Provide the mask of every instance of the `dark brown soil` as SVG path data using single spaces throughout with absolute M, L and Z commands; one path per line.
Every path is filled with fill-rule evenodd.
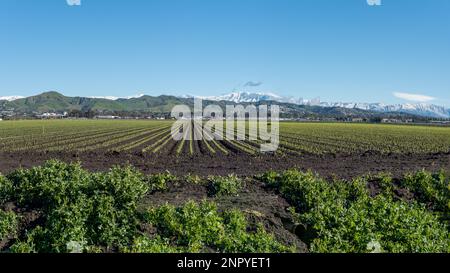
M 416 198 L 415 194 L 409 190 L 403 187 L 400 182 L 400 179 L 394 179 L 392 185 L 392 193 L 394 198 L 398 200 L 401 200 L 407 202 L 413 202 Z M 383 193 L 383 190 L 378 179 L 370 179 L 367 184 L 367 186 L 370 196 L 373 197 Z
M 5 240 L 0 240 L 0 252 L 10 247 L 14 242 L 15 236 L 25 236 L 25 231 L 30 230 L 40 224 L 42 224 L 42 214 L 40 211 L 24 208 L 20 208 L 15 204 L 11 202 L 0 205 L 0 209 L 6 211 L 12 211 L 16 213 L 16 214 L 20 216 L 19 221 L 19 225 L 18 230 L 20 230 L 20 234 L 11 235 L 3 239 Z
M 30 152 L 18 153 L 0 153 L 0 172 L 7 173 L 21 167 L 27 168 L 41 164 L 49 159 L 58 159 L 68 162 L 82 161 L 82 166 L 90 170 L 99 171 L 106 170 L 115 165 L 131 164 L 145 173 L 158 173 L 168 170 L 174 174 L 182 176 L 190 173 L 202 176 L 215 175 L 223 175 L 234 173 L 238 175 L 247 176 L 264 173 L 269 170 L 279 171 L 294 168 L 305 170 L 311 169 L 323 176 L 328 177 L 334 176 L 346 179 L 370 173 L 389 172 L 395 177 L 401 177 L 405 173 L 422 169 L 436 171 L 441 169 L 450 170 L 450 153 L 426 154 L 394 154 L 386 155 L 374 153 L 367 153 L 360 155 L 303 155 L 299 156 L 289 155 L 262 155 L 254 156 L 243 154 L 218 155 L 214 156 L 208 155 L 181 156 L 162 154 L 143 154 L 139 152 L 131 152 L 127 153 L 94 151 L 86 153 L 61 152 L 43 153 Z
M 285 199 L 276 194 L 273 190 L 267 188 L 260 182 L 252 180 L 247 180 L 244 187 L 237 196 L 209 197 L 206 185 L 197 185 L 192 183 L 182 182 L 178 182 L 170 183 L 168 189 L 163 192 L 157 192 L 147 196 L 140 205 L 140 209 L 143 209 L 154 206 L 159 206 L 167 203 L 177 206 L 181 206 L 190 200 L 198 202 L 205 200 L 213 201 L 217 204 L 220 211 L 232 209 L 239 209 L 245 213 L 249 222 L 251 228 L 256 229 L 258 223 L 263 224 L 266 230 L 271 233 L 281 242 L 287 245 L 291 245 L 296 246 L 298 252 L 307 252 L 307 246 L 294 234 L 296 225 L 293 218 L 288 210 L 290 206 Z

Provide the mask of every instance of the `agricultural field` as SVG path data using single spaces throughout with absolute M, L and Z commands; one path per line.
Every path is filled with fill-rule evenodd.
M 323 123 L 280 123 L 279 148 L 276 152 L 262 153 L 258 150 L 265 141 L 249 138 L 258 127 L 247 126 L 243 140 L 211 138 L 227 129 L 217 125 L 208 139 L 194 140 L 200 129 L 188 120 L 173 128 L 173 121 L 113 120 L 47 120 L 43 121 L 5 121 L 0 124 L 0 252 L 31 253 L 87 252 L 154 253 L 216 252 L 221 253 L 301 253 L 438 252 L 450 252 L 449 218 L 450 204 L 450 128 L 445 127 Z M 176 142 L 172 137 L 173 129 L 186 138 Z
M 0 121 L 0 171 L 8 172 L 20 167 L 30 167 L 44 163 L 47 159 L 58 159 L 72 162 L 81 161 L 86 168 L 93 170 L 106 170 L 112 166 L 128 162 L 145 173 L 169 171 L 178 174 L 192 173 L 203 175 L 215 174 L 224 175 L 231 173 L 244 174 L 257 174 L 271 169 L 280 170 L 296 167 L 304 170 L 313 169 L 326 176 L 335 175 L 345 178 L 349 178 L 367 173 L 385 171 L 399 176 L 408 171 L 424 169 L 436 171 L 442 168 L 450 168 L 450 127 L 365 124 L 281 122 L 279 128 L 280 135 L 278 150 L 274 153 L 260 153 L 260 146 L 264 141 L 248 138 L 256 129 L 247 122 L 245 140 L 225 139 L 218 140 L 213 137 L 221 132 L 219 127 L 201 140 L 195 140 L 194 135 L 199 133 L 199 129 L 189 123 L 183 133 L 186 140 L 176 141 L 171 136 L 173 121 L 131 120 L 44 120 L 40 121 Z M 224 121 L 222 131 L 226 130 Z
M 171 131 L 172 121 L 140 121 L 136 120 L 118 121 L 71 120 L 65 121 L 52 120 L 54 121 L 16 121 L 0 123 L 0 152 L 87 152 L 92 151 L 139 152 L 151 154 L 175 155 L 179 156 L 245 154 L 255 155 L 259 150 L 260 141 L 254 140 L 249 140 L 249 125 L 247 121 L 246 141 L 239 141 L 225 138 L 221 140 L 196 140 L 174 141 L 171 137 Z M 406 154 L 445 153 L 450 152 L 450 127 L 390 125 L 323 123 L 303 123 L 285 122 L 280 124 L 280 145 L 277 154 L 312 154 L 316 155 L 329 154 L 355 154 L 367 152 L 374 152 L 382 154 Z M 192 139 L 197 130 L 188 125 L 185 138 L 190 134 Z M 225 124 L 222 130 L 226 131 Z

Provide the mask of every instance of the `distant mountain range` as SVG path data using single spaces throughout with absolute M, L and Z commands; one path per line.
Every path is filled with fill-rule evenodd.
M 356 109 L 386 113 L 399 112 L 426 117 L 439 118 L 450 118 L 450 109 L 445 107 L 431 104 L 420 103 L 414 104 L 410 103 L 400 104 L 368 103 L 342 102 L 322 102 L 318 99 L 309 100 L 305 100 L 301 98 L 297 99 L 293 97 L 285 97 L 279 96 L 273 93 L 261 93 L 239 92 L 234 92 L 229 94 L 218 96 L 213 96 L 203 97 L 203 99 L 218 101 L 231 101 L 237 103 L 249 102 L 253 103 L 263 101 L 275 101 L 285 103 L 291 103 L 301 105 L 320 106 L 330 108 L 337 108 Z
M 156 115 L 169 115 L 174 105 L 183 104 L 193 106 L 194 101 L 192 96 L 179 97 L 162 95 L 156 96 L 140 95 L 126 98 L 106 97 L 69 97 L 53 91 L 29 97 L 0 97 L 0 114 L 4 116 L 26 116 L 51 112 L 61 113 L 66 112 L 75 116 L 89 116 L 103 114 L 135 116 Z M 236 92 L 227 95 L 212 97 L 204 97 L 203 105 L 218 104 L 224 109 L 226 104 L 230 103 L 247 105 L 251 103 L 256 105 L 267 104 L 276 104 L 280 105 L 282 117 L 305 118 L 303 117 L 341 119 L 358 117 L 363 118 L 400 118 L 404 119 L 409 118 L 432 117 L 450 118 L 450 111 L 443 107 L 433 105 L 419 104 L 387 105 L 379 103 L 328 103 L 317 100 L 308 101 L 300 99 L 282 97 L 272 93 L 258 93 Z
M 392 104 L 392 105 L 380 103 L 333 103 L 321 102 L 319 106 L 328 107 L 334 107 L 353 108 L 381 112 L 398 112 L 411 114 L 420 116 L 436 118 L 450 118 L 450 109 L 445 107 L 432 104 L 419 103 L 415 104 L 410 103 L 400 104 Z

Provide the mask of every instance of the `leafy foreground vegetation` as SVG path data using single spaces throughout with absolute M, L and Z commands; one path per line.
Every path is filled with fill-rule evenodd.
M 237 195 L 242 188 L 243 187 L 243 183 L 240 178 L 234 175 L 229 175 L 226 177 L 215 177 L 213 176 L 209 177 L 209 191 L 210 195 L 215 196 L 233 195 Z
M 271 186 L 276 188 L 295 208 L 296 217 L 301 225 L 298 232 L 302 239 L 308 243 L 312 252 L 450 252 L 450 241 L 448 227 L 445 220 L 448 216 L 449 209 L 450 191 L 448 178 L 442 173 L 435 176 L 425 172 L 408 175 L 401 183 L 420 197 L 418 202 L 411 200 L 407 201 L 395 197 L 395 185 L 389 176 L 382 175 L 377 177 L 359 178 L 350 182 L 344 181 L 335 181 L 331 183 L 320 178 L 310 172 L 306 173 L 299 172 L 294 170 L 285 172 L 280 174 L 272 172 L 266 174 L 261 178 Z M 376 179 L 382 191 L 374 197 L 370 196 L 367 185 L 369 179 Z M 427 210 L 426 206 L 430 206 L 433 210 Z
M 6 176 L 0 176 L 0 250 L 6 252 L 26 253 L 35 252 L 53 253 L 70 252 L 124 252 L 128 253 L 179 252 L 293 252 L 297 250 L 295 246 L 284 245 L 265 229 L 263 222 L 250 223 L 244 210 L 218 208 L 218 204 L 211 201 L 190 201 L 176 206 L 169 204 L 141 207 L 143 197 L 154 198 L 154 193 L 168 190 L 172 182 L 179 179 L 205 189 L 212 200 L 226 196 L 232 199 L 241 193 L 249 182 L 243 183 L 241 178 L 232 175 L 225 177 L 209 177 L 204 181 L 199 177 L 178 178 L 168 173 L 145 176 L 131 167 L 116 167 L 105 173 L 91 173 L 81 168 L 79 164 L 67 164 L 57 161 L 49 161 L 45 165 L 27 170 L 20 169 Z M 327 181 L 310 172 L 305 173 L 293 170 L 281 173 L 269 172 L 259 177 L 272 193 L 272 187 L 289 202 L 296 228 L 292 231 L 307 245 L 309 252 L 450 252 L 449 221 L 450 201 L 450 189 L 448 176 L 443 173 L 433 175 L 423 171 L 406 175 L 403 179 L 395 180 L 388 175 L 369 176 L 347 181 Z M 376 187 L 377 191 L 369 190 L 369 184 Z
M 287 247 L 277 242 L 273 237 L 265 231 L 263 226 L 259 226 L 256 232 L 249 233 L 247 229 L 247 221 L 243 213 L 238 210 L 232 210 L 221 213 L 218 212 L 217 206 L 213 203 L 205 201 L 199 204 L 191 201 L 178 209 L 171 205 L 166 205 L 148 210 L 144 215 L 144 222 L 151 224 L 157 228 L 161 237 L 157 237 L 156 241 L 148 239 L 147 237 L 139 237 L 132 247 L 127 251 L 134 252 L 198 252 L 206 250 L 224 252 L 243 252 L 247 253 L 276 252 L 293 252 L 295 249 Z M 175 243 L 176 247 L 170 246 L 171 238 L 175 238 L 172 243 Z
M 44 166 L 26 170 L 18 170 L 7 176 L 0 179 L 0 194 L 2 203 L 12 203 L 27 211 L 33 211 L 41 216 L 25 229 L 19 232 L 18 223 L 20 216 L 12 211 L 7 212 L 0 210 L 0 229 L 1 241 L 9 240 L 9 246 L 5 251 L 22 253 L 37 252 L 197 252 L 203 251 L 234 252 L 285 252 L 293 250 L 280 244 L 260 226 L 255 232 L 249 232 L 244 214 L 236 210 L 219 212 L 214 203 L 206 202 L 199 204 L 189 202 L 181 208 L 165 205 L 158 208 L 152 208 L 143 214 L 137 211 L 137 203 L 149 191 L 165 190 L 167 181 L 174 178 L 169 174 L 165 174 L 145 177 L 139 172 L 130 167 L 112 169 L 107 173 L 90 173 L 84 170 L 77 164 L 67 164 L 56 161 L 49 161 Z M 152 225 L 158 229 L 158 234 L 147 234 L 140 232 L 139 225 Z

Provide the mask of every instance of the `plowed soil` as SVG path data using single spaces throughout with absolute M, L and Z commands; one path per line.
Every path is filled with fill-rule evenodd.
M 437 171 L 441 169 L 450 170 L 450 153 L 424 154 L 381 154 L 369 152 L 357 155 L 313 155 L 305 154 L 300 156 L 288 155 L 260 155 L 254 156 L 242 153 L 226 155 L 220 154 L 214 156 L 197 153 L 201 148 L 194 146 L 196 154 L 192 156 L 186 155 L 179 156 L 164 154 L 145 154 L 138 152 L 106 152 L 96 151 L 85 153 L 61 152 L 39 153 L 34 152 L 12 153 L 0 153 L 0 172 L 7 173 L 21 167 L 27 168 L 39 165 L 50 159 L 57 159 L 67 162 L 73 162 L 80 161 L 84 168 L 95 171 L 104 171 L 115 165 L 131 164 L 145 173 L 159 173 L 167 170 L 176 175 L 196 174 L 202 176 L 235 174 L 243 176 L 250 176 L 263 173 L 269 170 L 274 170 L 278 171 L 293 168 L 304 170 L 312 170 L 326 177 L 334 176 L 346 179 L 370 173 L 389 172 L 395 177 L 399 177 L 408 172 L 424 169 L 431 171 Z

